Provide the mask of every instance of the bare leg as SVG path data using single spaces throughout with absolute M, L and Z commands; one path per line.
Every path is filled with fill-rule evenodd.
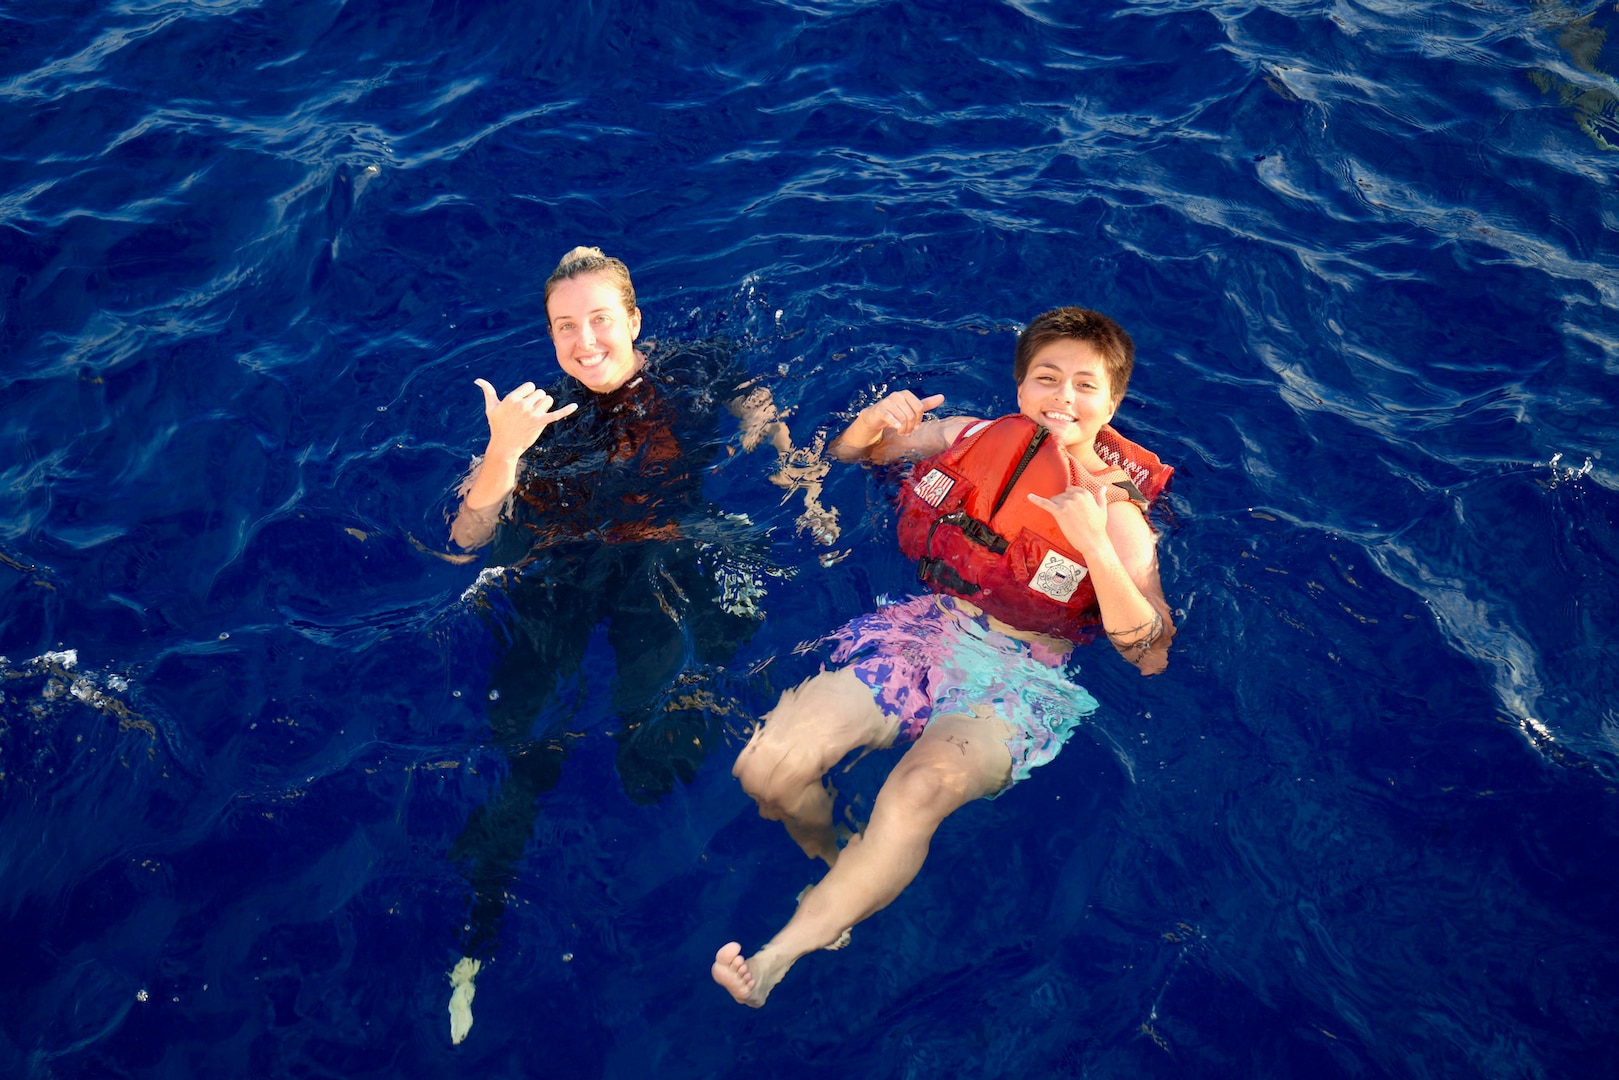
M 882 748 L 892 744 L 898 723 L 882 714 L 868 689 L 848 668 L 820 674 L 784 694 L 739 755 L 732 772 L 758 804 L 762 818 L 781 821 L 791 837 L 809 857 L 822 859 L 830 868 L 840 856 L 832 815 L 833 800 L 823 781 L 824 774 L 856 747 Z
M 774 987 L 800 957 L 835 942 L 843 931 L 891 903 L 918 874 L 939 824 L 963 804 L 1001 789 L 1010 773 L 1011 759 L 1004 743 L 1009 727 L 996 716 L 937 717 L 884 783 L 865 831 L 846 846 L 823 880 L 807 895 L 785 927 L 754 955 L 744 958 L 739 943 L 731 942 L 717 952 L 711 975 L 741 1003 L 761 1007 Z

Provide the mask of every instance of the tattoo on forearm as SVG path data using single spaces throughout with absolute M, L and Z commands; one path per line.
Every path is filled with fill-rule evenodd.
M 1155 609 L 1147 622 L 1126 630 L 1106 632 L 1110 641 L 1126 659 L 1134 663 L 1139 662 L 1163 634 L 1165 627 L 1162 615 Z M 1138 640 L 1132 640 L 1138 634 L 1142 635 Z

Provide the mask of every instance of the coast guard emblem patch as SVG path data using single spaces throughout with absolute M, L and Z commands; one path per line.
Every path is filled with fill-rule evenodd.
M 1030 588 L 1059 602 L 1066 602 L 1071 599 L 1080 584 L 1089 573 L 1086 567 L 1060 554 L 1052 549 L 1046 555 L 1029 583 Z
M 937 508 L 953 489 L 955 480 L 936 468 L 930 470 L 913 488 L 915 495 L 930 506 Z

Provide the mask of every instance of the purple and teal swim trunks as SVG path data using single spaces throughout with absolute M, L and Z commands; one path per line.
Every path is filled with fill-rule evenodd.
M 935 715 L 973 714 L 975 705 L 986 705 L 1013 727 L 1014 734 L 1005 741 L 1014 762 L 1008 787 L 1055 757 L 1073 730 L 1099 707 L 1093 696 L 1063 676 L 1065 653 L 993 630 L 987 617 L 949 596 L 927 594 L 887 605 L 858 618 L 831 635 L 833 664 L 847 664 L 870 690 L 885 715 L 898 720 L 900 740 L 916 739 Z

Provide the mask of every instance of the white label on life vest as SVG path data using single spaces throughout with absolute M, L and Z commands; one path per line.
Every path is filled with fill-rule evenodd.
M 1052 549 L 1047 554 L 1029 583 L 1030 588 L 1059 602 L 1066 602 L 1070 600 L 1080 584 L 1089 573 L 1086 567 L 1060 554 Z
M 915 495 L 929 505 L 938 508 L 953 488 L 955 481 L 946 474 L 937 469 L 931 469 L 913 488 Z

